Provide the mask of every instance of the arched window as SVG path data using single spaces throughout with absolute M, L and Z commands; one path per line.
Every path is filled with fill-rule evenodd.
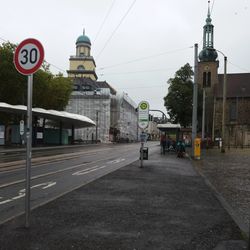
M 83 65 L 80 65 L 76 68 L 79 70 L 84 70 L 85 69 Z
M 211 87 L 211 72 L 203 72 L 203 88 L 210 87 Z

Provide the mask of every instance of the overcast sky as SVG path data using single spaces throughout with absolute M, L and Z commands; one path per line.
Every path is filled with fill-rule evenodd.
M 151 109 L 159 109 L 166 112 L 163 102 L 163 98 L 167 93 L 168 86 L 167 82 L 169 78 L 174 77 L 175 72 L 186 63 L 194 64 L 194 48 L 192 47 L 195 43 L 199 43 L 199 52 L 202 48 L 202 40 L 203 28 L 207 14 L 208 0 L 110 0 L 45 0 L 41 1 L 25 0 L 1 1 L 0 30 L 0 42 L 7 40 L 14 43 L 18 43 L 27 38 L 32 37 L 41 41 L 45 50 L 45 58 L 51 65 L 51 69 L 53 73 L 63 72 L 65 76 L 69 66 L 69 55 L 75 55 L 75 42 L 78 36 L 82 34 L 84 28 L 92 43 L 92 48 L 91 52 L 96 60 L 98 80 L 105 80 L 118 91 L 125 91 L 137 104 L 142 100 L 148 100 Z M 212 20 L 214 27 L 214 47 L 224 53 L 228 58 L 228 73 L 235 73 L 250 72 L 250 34 L 249 30 L 250 16 L 250 0 L 239 0 L 235 1 L 221 0 L 211 0 Z M 223 57 L 219 54 L 220 66 L 219 72 L 223 72 Z

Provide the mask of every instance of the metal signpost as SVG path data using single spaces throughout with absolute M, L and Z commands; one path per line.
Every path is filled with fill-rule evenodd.
M 33 80 L 33 75 L 40 67 L 44 59 L 44 50 L 42 45 L 37 39 L 30 38 L 21 42 L 17 47 L 14 54 L 14 64 L 17 70 L 20 73 L 28 76 L 27 104 L 27 122 L 26 137 L 27 141 L 26 148 L 26 177 L 25 200 L 25 227 L 29 229 L 30 221 L 29 223 L 30 211 L 30 175 L 32 152 L 32 102 Z
M 141 101 L 139 104 L 138 109 L 138 126 L 142 129 L 141 140 L 140 157 L 141 162 L 140 167 L 143 167 L 143 152 L 144 144 L 146 137 L 144 135 L 144 128 L 145 130 L 148 126 L 149 120 L 149 103 L 145 101 Z
M 24 121 L 22 120 L 20 120 L 20 135 L 22 136 L 24 133 Z

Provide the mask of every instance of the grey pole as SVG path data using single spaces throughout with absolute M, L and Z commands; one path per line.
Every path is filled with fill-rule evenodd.
M 97 145 L 98 135 L 98 111 L 96 111 L 96 143 Z
M 29 75 L 28 76 L 28 91 L 27 110 L 27 125 L 26 136 L 27 140 L 26 149 L 26 180 L 25 199 L 25 227 L 29 229 L 30 223 L 30 176 L 31 168 L 32 148 L 32 102 L 33 82 L 33 74 Z
M 205 88 L 203 88 L 203 102 L 202 117 L 202 140 L 204 140 L 205 136 L 205 117 L 206 109 L 205 111 L 206 93 Z
M 226 87 L 227 83 L 227 58 L 228 57 L 224 56 L 224 73 L 223 90 L 223 100 L 222 117 L 222 143 L 221 152 L 224 153 L 225 151 L 225 117 L 226 101 L 226 91 L 227 85 Z
M 195 44 L 194 47 L 195 51 L 194 52 L 194 76 L 193 93 L 193 103 L 192 120 L 192 157 L 194 157 L 194 141 L 196 137 L 197 133 L 197 98 L 198 92 L 197 94 L 198 88 L 197 84 L 198 76 L 198 44 Z
M 143 168 L 143 152 L 144 144 L 145 143 L 141 142 L 140 156 L 141 161 L 140 162 L 140 167 Z

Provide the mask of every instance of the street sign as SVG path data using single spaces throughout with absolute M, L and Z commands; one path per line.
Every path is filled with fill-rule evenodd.
M 30 223 L 30 182 L 31 170 L 32 148 L 32 104 L 33 82 L 33 75 L 40 67 L 44 59 L 44 50 L 42 45 L 37 39 L 30 38 L 21 42 L 17 47 L 14 54 L 14 64 L 17 70 L 22 74 L 28 76 L 27 102 L 27 113 L 26 136 L 26 177 L 25 208 L 25 227 L 29 229 Z M 21 128 L 21 122 L 20 125 L 20 134 L 22 133 Z
M 138 110 L 138 126 L 142 129 L 144 129 L 148 127 L 149 119 L 149 106 L 148 102 L 144 101 L 142 101 L 139 103 Z
M 44 50 L 42 45 L 38 40 L 31 38 L 30 38 L 21 42 L 17 47 L 14 54 L 14 64 L 16 68 L 21 74 L 26 75 L 30 75 L 36 72 L 40 67 L 44 59 Z
M 23 135 L 24 133 L 24 121 L 22 120 L 20 120 L 20 135 Z

